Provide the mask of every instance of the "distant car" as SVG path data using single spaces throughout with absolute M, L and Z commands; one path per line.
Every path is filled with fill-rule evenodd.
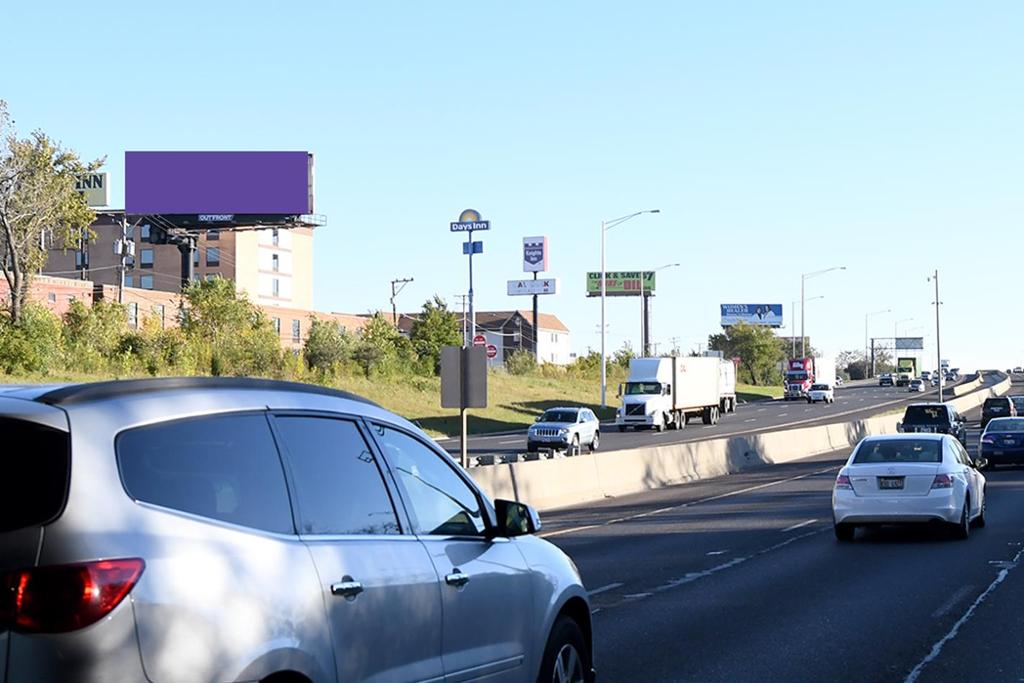
M 976 466 L 985 464 L 983 460 L 973 462 L 961 443 L 949 435 L 935 434 L 871 435 L 860 442 L 835 480 L 832 501 L 835 537 L 840 541 L 852 541 L 857 527 L 868 525 L 941 522 L 951 525 L 957 538 L 968 539 L 971 526 L 985 526 L 986 501 L 985 497 L 986 479 Z
M 843 378 L 837 375 L 834 382 L 833 386 L 838 387 L 843 386 L 845 382 Z
M 905 433 L 942 433 L 951 435 L 958 439 L 962 444 L 966 444 L 966 429 L 963 418 L 951 405 L 944 403 L 916 403 L 906 407 L 903 419 L 897 425 L 897 431 Z
M 918 378 L 914 378 L 908 386 L 908 392 L 925 392 L 926 388 L 923 380 Z
M 574 407 L 560 407 L 547 409 L 528 430 L 527 445 L 527 452 L 535 452 L 542 448 L 550 448 L 560 450 L 570 450 L 578 452 L 582 446 L 587 446 L 591 453 L 599 449 L 600 435 L 600 426 L 599 421 L 592 411 L 586 408 Z
M 1024 417 L 1024 395 L 1018 395 L 1014 396 L 1010 396 L 1010 398 L 1013 403 L 1016 410 L 1018 416 Z
M 1021 368 L 1023 367 L 1017 366 L 1011 371 L 1014 373 L 1021 374 L 1019 373 L 1024 373 L 1024 369 Z
M 808 392 L 807 403 L 814 403 L 820 401 L 829 404 L 834 403 L 834 390 L 829 384 L 813 384 Z
M 893 377 L 891 373 L 882 373 L 879 378 L 879 383 L 878 383 L 880 387 L 885 386 L 894 386 L 894 381 Z
M 940 379 L 939 375 L 934 375 L 931 380 L 931 384 L 933 387 L 937 387 L 940 383 Z
M 980 454 L 990 467 L 1001 464 L 1024 464 L 1024 417 L 999 417 L 991 419 L 981 436 L 980 443 Z
M 921 375 L 921 379 L 925 381 L 927 381 L 931 379 L 931 372 L 929 371 L 922 371 Z
M 1017 417 L 1017 412 L 1015 406 L 1011 399 L 1005 396 L 999 397 L 992 397 L 985 399 L 982 409 L 981 424 L 981 428 L 984 430 L 990 420 L 999 417 Z

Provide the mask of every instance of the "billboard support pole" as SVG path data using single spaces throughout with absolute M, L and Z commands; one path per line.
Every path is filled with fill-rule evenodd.
M 534 356 L 536 364 L 540 364 L 539 343 L 540 336 L 539 309 L 539 296 L 535 293 L 532 298 L 532 311 L 534 334 Z M 535 281 L 539 278 L 536 270 L 533 274 L 533 278 Z
M 193 255 L 196 249 L 196 237 L 189 235 L 185 235 L 177 245 L 181 255 L 181 283 L 182 291 L 184 291 L 193 278 Z

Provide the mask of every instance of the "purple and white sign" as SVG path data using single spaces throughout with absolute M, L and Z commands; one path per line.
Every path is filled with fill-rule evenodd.
M 125 208 L 128 215 L 178 214 L 238 214 L 301 215 L 313 213 L 313 155 L 307 152 L 257 151 L 225 152 L 156 152 L 130 151 L 125 153 Z
M 548 241 L 546 236 L 539 236 L 535 237 L 523 237 L 523 268 L 524 272 L 545 272 L 548 267 Z

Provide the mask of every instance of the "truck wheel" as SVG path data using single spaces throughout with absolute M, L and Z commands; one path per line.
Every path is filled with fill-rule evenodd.
M 712 424 L 717 425 L 719 422 L 721 413 L 718 407 L 712 407 Z
M 621 433 L 626 431 L 626 426 L 624 425 L 618 425 L 617 428 L 618 432 L 620 432 Z
M 712 417 L 711 413 L 712 409 L 708 407 L 705 407 L 702 412 L 702 421 L 704 425 L 712 425 Z
M 655 424 L 654 429 L 659 433 L 665 431 L 666 423 L 666 417 L 662 414 L 659 421 Z

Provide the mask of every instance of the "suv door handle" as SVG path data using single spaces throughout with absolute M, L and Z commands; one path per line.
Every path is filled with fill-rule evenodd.
M 346 575 L 341 582 L 334 583 L 330 587 L 332 595 L 348 598 L 354 598 L 358 595 L 363 592 L 364 588 L 360 581 L 355 581 L 351 576 Z
M 447 584 L 457 587 L 461 587 L 468 583 L 470 579 L 469 575 L 456 568 L 449 574 L 444 577 Z

